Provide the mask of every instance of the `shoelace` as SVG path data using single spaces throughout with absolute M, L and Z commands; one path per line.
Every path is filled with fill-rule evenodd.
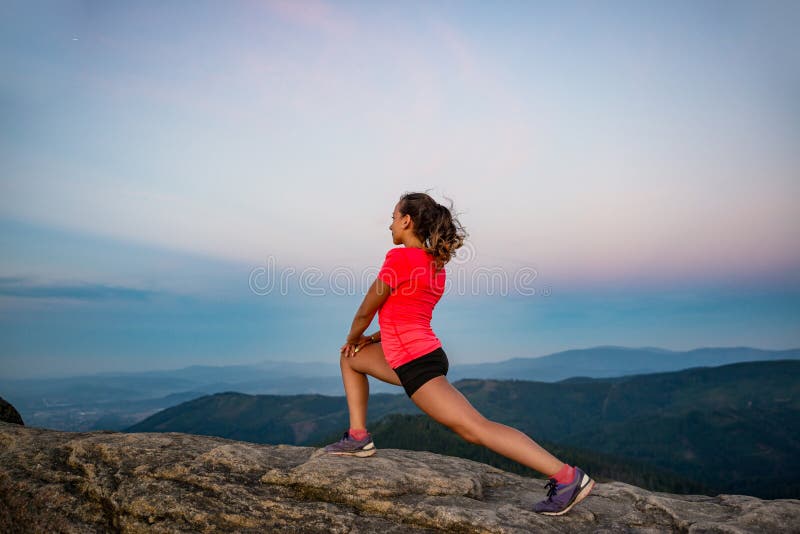
M 558 481 L 554 478 L 550 478 L 546 484 L 545 484 L 544 488 L 548 488 L 547 496 L 548 500 L 552 500 L 552 497 L 556 495 L 557 491 L 557 487 Z

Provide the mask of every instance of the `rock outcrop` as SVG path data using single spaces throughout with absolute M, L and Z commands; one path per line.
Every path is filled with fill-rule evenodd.
M 0 421 L 5 422 L 21 425 L 24 425 L 22 418 L 18 411 L 9 403 L 0 396 Z
M 259 445 L 211 437 L 176 433 L 64 432 L 0 423 L 0 532 L 199 532 L 222 531 L 253 532 L 447 532 L 503 533 L 546 532 L 800 532 L 800 500 L 764 500 L 742 495 L 697 496 L 650 492 L 621 482 L 598 483 L 590 496 L 564 516 L 543 516 L 530 511 L 532 504 L 545 496 L 544 480 L 526 478 L 473 461 L 426 452 L 382 448 L 369 458 L 352 458 L 327 455 L 321 449 L 284 445 Z

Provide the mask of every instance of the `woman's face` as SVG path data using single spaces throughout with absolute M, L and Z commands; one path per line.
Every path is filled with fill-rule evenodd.
M 400 238 L 401 238 L 402 226 L 401 222 L 404 218 L 404 216 L 401 216 L 398 206 L 399 206 L 399 202 L 395 207 L 392 216 L 392 222 L 389 228 L 390 228 L 392 235 L 394 244 L 399 244 L 402 242 Z

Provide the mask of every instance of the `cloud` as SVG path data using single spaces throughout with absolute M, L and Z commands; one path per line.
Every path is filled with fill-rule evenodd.
M 111 300 L 145 301 L 156 292 L 141 289 L 90 283 L 38 285 L 23 277 L 0 277 L 0 296 L 37 299 L 44 298 L 62 298 L 88 301 Z

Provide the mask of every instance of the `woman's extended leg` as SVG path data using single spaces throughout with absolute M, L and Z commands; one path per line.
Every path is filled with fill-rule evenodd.
M 369 392 L 369 383 L 366 375 L 370 375 L 388 383 L 400 386 L 401 382 L 395 371 L 387 363 L 380 343 L 372 343 L 365 346 L 355 355 L 351 357 L 340 356 L 340 364 L 348 405 L 350 421 L 350 428 L 366 428 L 367 407 Z
M 481 415 L 457 389 L 450 384 L 445 376 L 437 376 L 424 384 L 410 397 L 418 407 L 438 422 L 450 428 L 468 442 L 482 445 L 502 455 L 538 471 L 546 476 L 559 471 L 564 464 L 521 431 L 487 419 Z

